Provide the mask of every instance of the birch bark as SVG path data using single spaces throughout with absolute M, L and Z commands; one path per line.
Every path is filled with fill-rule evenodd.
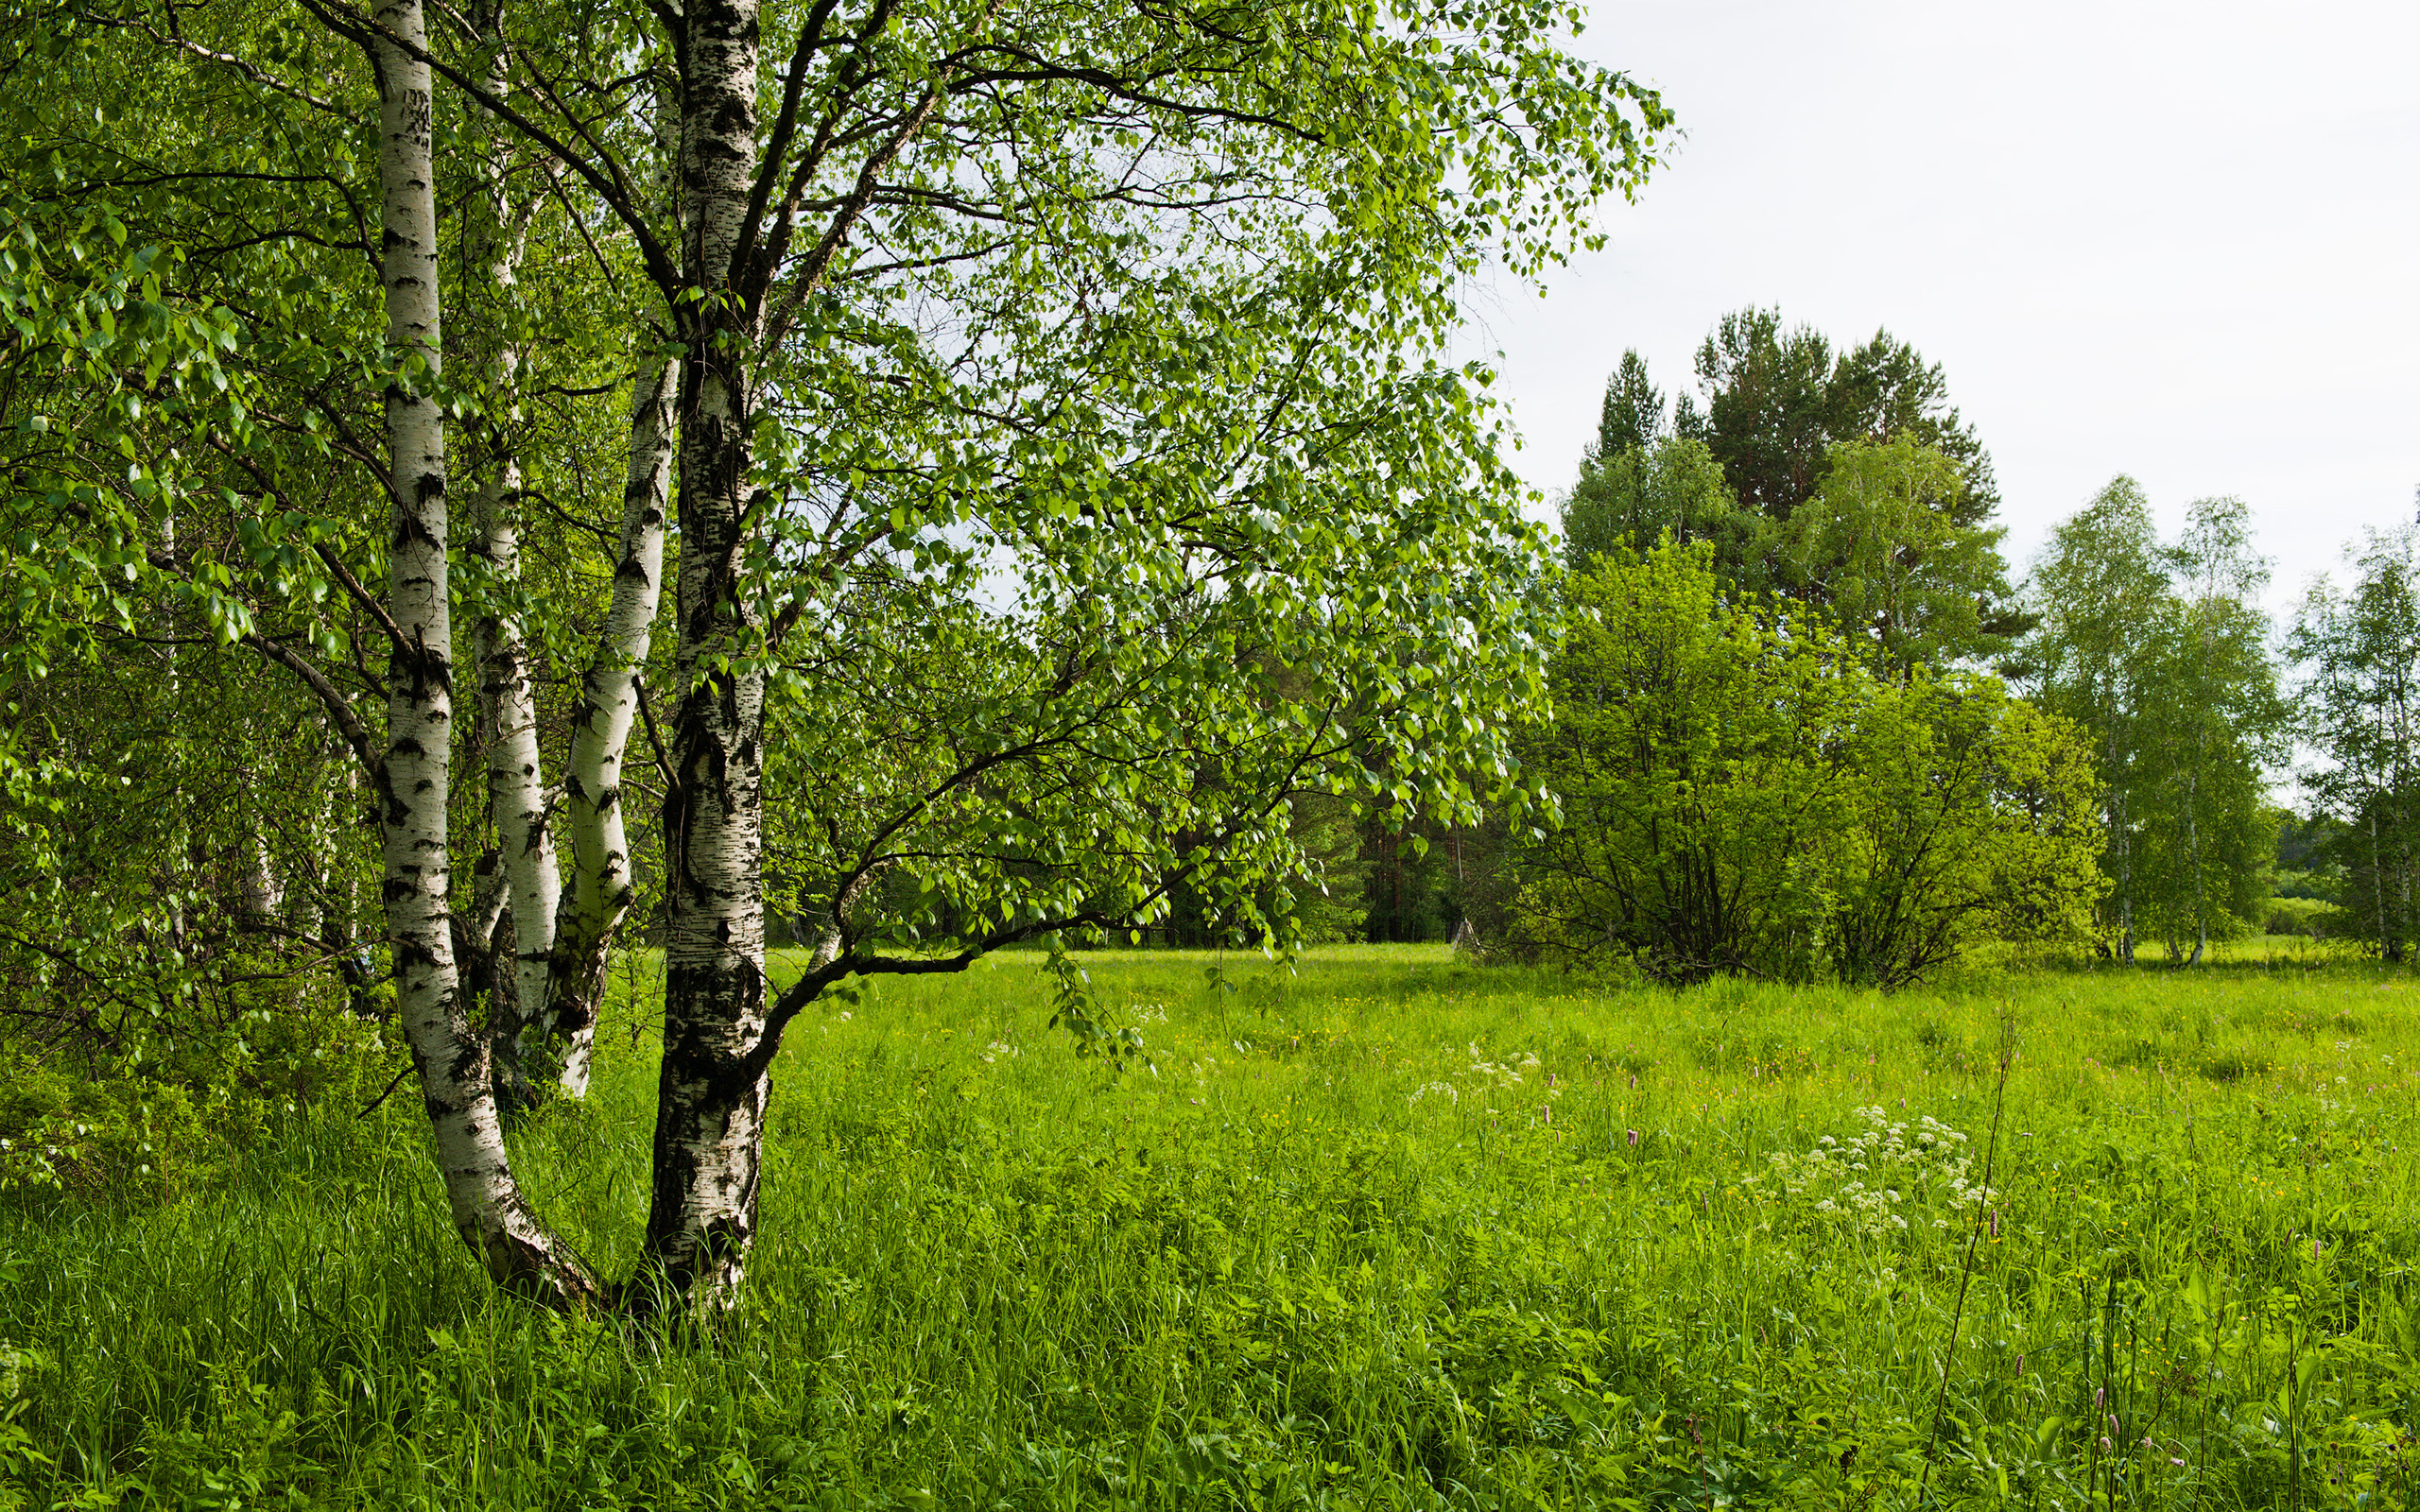
M 397 974 L 397 1010 L 417 1068 L 452 1218 L 498 1282 L 561 1303 L 597 1296 L 596 1281 L 534 1218 L 512 1179 L 492 1091 L 488 1045 L 467 1022 L 451 936 L 448 812 L 452 720 L 445 435 L 441 410 L 424 391 L 442 363 L 432 149 L 432 94 L 421 0 L 385 0 L 375 14 L 372 51 L 380 90 L 380 172 L 384 241 L 382 278 L 389 354 L 402 370 L 386 394 L 385 418 L 394 495 L 389 547 L 388 610 L 400 632 L 389 657 L 389 742 L 379 765 L 385 904 Z
M 554 1073 L 563 1093 L 583 1097 L 590 1080 L 595 1033 L 614 936 L 636 902 L 636 890 L 626 824 L 621 768 L 638 713 L 639 677 L 651 647 L 653 624 L 660 608 L 680 367 L 676 360 L 656 354 L 652 342 L 642 341 L 632 384 L 621 532 L 607 615 L 574 713 L 562 805 L 573 867 L 555 929 L 545 1022 Z M 679 101 L 666 97 L 658 111 L 658 138 L 667 186 L 677 182 L 680 130 Z
M 580 702 L 574 712 L 562 807 L 573 866 L 553 941 L 545 1022 L 558 1080 L 567 1095 L 584 1097 L 590 1077 L 595 1030 L 612 940 L 637 896 L 624 816 L 622 766 L 637 713 L 638 677 L 650 649 L 652 627 L 660 603 L 673 438 L 672 405 L 679 378 L 675 363 L 643 354 L 632 394 L 623 521 L 611 601 L 596 656 L 584 677 Z
M 718 1306 L 738 1286 L 756 1215 L 767 1074 L 750 1065 L 765 1028 L 761 736 L 764 692 L 755 612 L 740 589 L 752 422 L 751 368 L 757 337 L 755 303 L 741 290 L 735 254 L 742 236 L 757 157 L 758 7 L 753 0 L 705 0 L 684 8 L 683 129 L 680 162 L 685 277 L 697 295 L 683 310 L 685 354 L 681 399 L 679 518 L 683 544 L 676 610 L 680 695 L 666 816 L 669 908 L 665 1031 L 647 1244 L 666 1288 L 695 1305 Z
M 537 714 L 525 636 L 517 617 L 508 611 L 482 615 L 475 633 L 486 736 L 489 801 L 498 838 L 511 934 L 510 988 L 489 1003 L 497 1086 L 519 1103 L 534 1098 L 524 1049 L 544 1021 L 561 879 L 548 822 Z M 494 582 L 508 593 L 519 587 L 522 474 L 512 426 L 520 357 L 498 310 L 475 329 L 468 345 L 489 395 L 474 424 L 479 551 Z M 472 279 L 508 301 L 517 281 L 521 237 L 503 199 L 501 137 L 487 112 L 474 111 L 468 122 L 466 148 L 478 182 L 467 207 L 464 265 Z M 486 7 L 472 17 L 489 59 L 482 85 L 497 97 L 508 91 L 499 14 Z

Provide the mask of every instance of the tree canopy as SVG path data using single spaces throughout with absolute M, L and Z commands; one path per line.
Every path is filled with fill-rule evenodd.
M 1502 730 L 1542 690 L 1538 534 L 1523 521 L 1478 371 L 1444 361 L 1461 282 L 1489 265 L 1523 277 L 1591 236 L 1589 205 L 1645 173 L 1668 119 L 1654 94 L 1559 50 L 1572 7 L 1291 4 L 1255 9 L 858 4 L 357 9 L 339 0 L 168 11 L 134 0 L 96 23 L 62 9 L 21 30 L 14 60 L 101 106 L 61 117 L 12 105 L 9 361 L 32 379 L 3 394 L 21 677 L 51 679 L 71 660 L 150 700 L 172 772 L 198 747 L 173 705 L 193 667 L 245 658 L 247 696 L 315 710 L 324 732 L 296 767 L 249 772 L 225 826 L 233 890 L 252 856 L 296 870 L 247 827 L 293 783 L 369 811 L 376 856 L 340 813 L 308 828 L 325 917 L 253 910 L 309 960 L 357 962 L 375 940 L 433 1119 L 455 1222 L 501 1281 L 555 1299 L 731 1295 L 753 1228 L 769 1067 L 785 1025 L 821 994 L 870 974 L 957 970 L 998 947 L 1150 926 L 1183 899 L 1228 936 L 1278 945 L 1298 934 L 1329 850 L 1304 805 L 1455 818 L 1515 774 Z M 617 1292 L 546 1228 L 516 1187 L 499 1130 L 518 1100 L 578 1092 L 608 951 L 653 892 L 668 967 L 648 1262 L 638 1289 Z M 794 985 L 769 988 L 768 890 L 812 948 Z M 1130 1045 L 1067 972 L 1063 1016 L 1091 1049 Z M 196 872 L 170 856 L 146 927 L 172 936 Z M 21 789 L 90 782 L 21 763 Z
M 1810 327 L 1784 329 L 1778 311 L 1750 308 L 1724 317 L 1696 354 L 1697 391 L 1667 402 L 1635 350 L 1625 352 L 1604 393 L 1599 430 L 1564 507 L 1565 556 L 1575 563 L 1619 541 L 1644 551 L 1668 528 L 1677 539 L 1712 541 L 1717 573 L 1748 592 L 1785 595 L 1826 612 L 1883 667 L 2005 662 L 2029 621 L 2012 590 L 1994 519 L 1998 500 L 1988 455 L 1949 400 L 1942 369 L 1884 331 L 1862 346 L 1840 350 Z

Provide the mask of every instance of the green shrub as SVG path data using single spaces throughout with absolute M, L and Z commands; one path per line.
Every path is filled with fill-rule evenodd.
M 2325 933 L 2325 917 L 2335 911 L 2331 903 L 2315 898 L 2304 896 L 2275 896 L 2268 900 L 2264 924 L 2266 933 L 2273 936 L 2318 936 Z
M 175 1200 L 222 1180 L 263 1132 L 321 1103 L 372 1098 L 397 1068 L 397 1053 L 379 1024 L 351 1013 L 333 990 L 302 988 L 269 972 L 241 981 L 193 1023 L 173 1026 L 165 1018 L 130 1024 L 112 1043 L 65 1046 L 0 1040 L 0 1194 L 69 1195 L 85 1202 L 137 1205 Z
M 2100 886 L 2093 765 L 2075 727 L 2013 697 L 1997 677 L 1913 669 L 1901 678 L 1873 671 L 1841 635 L 1796 605 L 1758 600 L 1719 581 L 1704 545 L 1601 556 L 1568 581 L 1574 622 L 1553 665 L 1555 721 L 1526 738 L 1525 764 L 1559 799 L 1562 821 L 1518 849 L 1511 954 L 1598 968 L 1621 960 L 1654 980 L 1684 986 L 1724 975 L 1901 988 L 1939 972 L 1973 945 L 1999 936 L 2049 940 L 2082 934 Z

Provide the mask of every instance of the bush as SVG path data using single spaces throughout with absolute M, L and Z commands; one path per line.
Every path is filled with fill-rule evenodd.
M 2268 900 L 2265 919 L 2265 933 L 2271 936 L 2304 936 L 2321 938 L 2325 933 L 2324 918 L 2335 912 L 2331 904 L 2317 898 L 2298 896 L 2276 896 Z
M 1655 980 L 1689 984 L 1720 973 L 1801 981 L 1823 975 L 1890 988 L 1919 979 L 1987 935 L 2054 938 L 2082 929 L 2098 886 L 2092 765 L 2073 726 L 2014 699 L 1996 677 L 1916 670 L 1902 680 L 1874 672 L 1823 622 L 1736 593 L 1714 576 L 1707 549 L 1666 542 L 1649 553 L 1602 556 L 1570 581 L 1574 622 L 1553 670 L 1556 719 L 1527 743 L 1524 761 L 1561 799 L 1563 823 L 1519 850 L 1512 926 L 1515 945 L 1564 963 L 1629 962 Z
M 373 1098 L 396 1068 L 396 1053 L 378 1022 L 350 1013 L 332 986 L 269 974 L 230 973 L 233 988 L 182 1024 L 163 1019 L 122 1025 L 112 1038 L 71 1044 L 25 1039 L 0 1042 L 0 1193 L 21 1197 L 46 1192 L 116 1205 L 172 1201 L 211 1186 L 233 1169 L 241 1152 L 280 1121 L 323 1101 Z

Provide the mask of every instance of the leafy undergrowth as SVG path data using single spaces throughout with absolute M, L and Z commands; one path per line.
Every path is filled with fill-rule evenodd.
M 2352 964 L 2000 975 L 1899 998 L 1719 986 L 1677 996 L 1461 965 L 1435 949 L 1321 952 L 1292 975 L 1260 963 L 1140 952 L 1087 958 L 1101 1005 L 1142 1033 L 1157 1069 L 1115 1076 L 1049 1033 L 1038 958 L 1011 956 L 947 982 L 892 983 L 801 1022 L 778 1071 L 763 1232 L 742 1313 L 704 1341 L 544 1315 L 492 1295 L 447 1227 L 409 1108 L 296 1123 L 217 1191 L 138 1211 L 54 1200 L 0 1211 L 0 1505 L 216 1507 L 2413 1507 L 2420 1363 L 2420 1010 L 2412 979 Z M 612 1270 L 630 1265 L 644 1204 L 651 1067 L 643 1018 L 623 1014 L 592 1107 L 553 1110 L 522 1137 L 521 1164 L 540 1206 Z M 1997 1097 L 2003 1017 L 2019 1054 Z

